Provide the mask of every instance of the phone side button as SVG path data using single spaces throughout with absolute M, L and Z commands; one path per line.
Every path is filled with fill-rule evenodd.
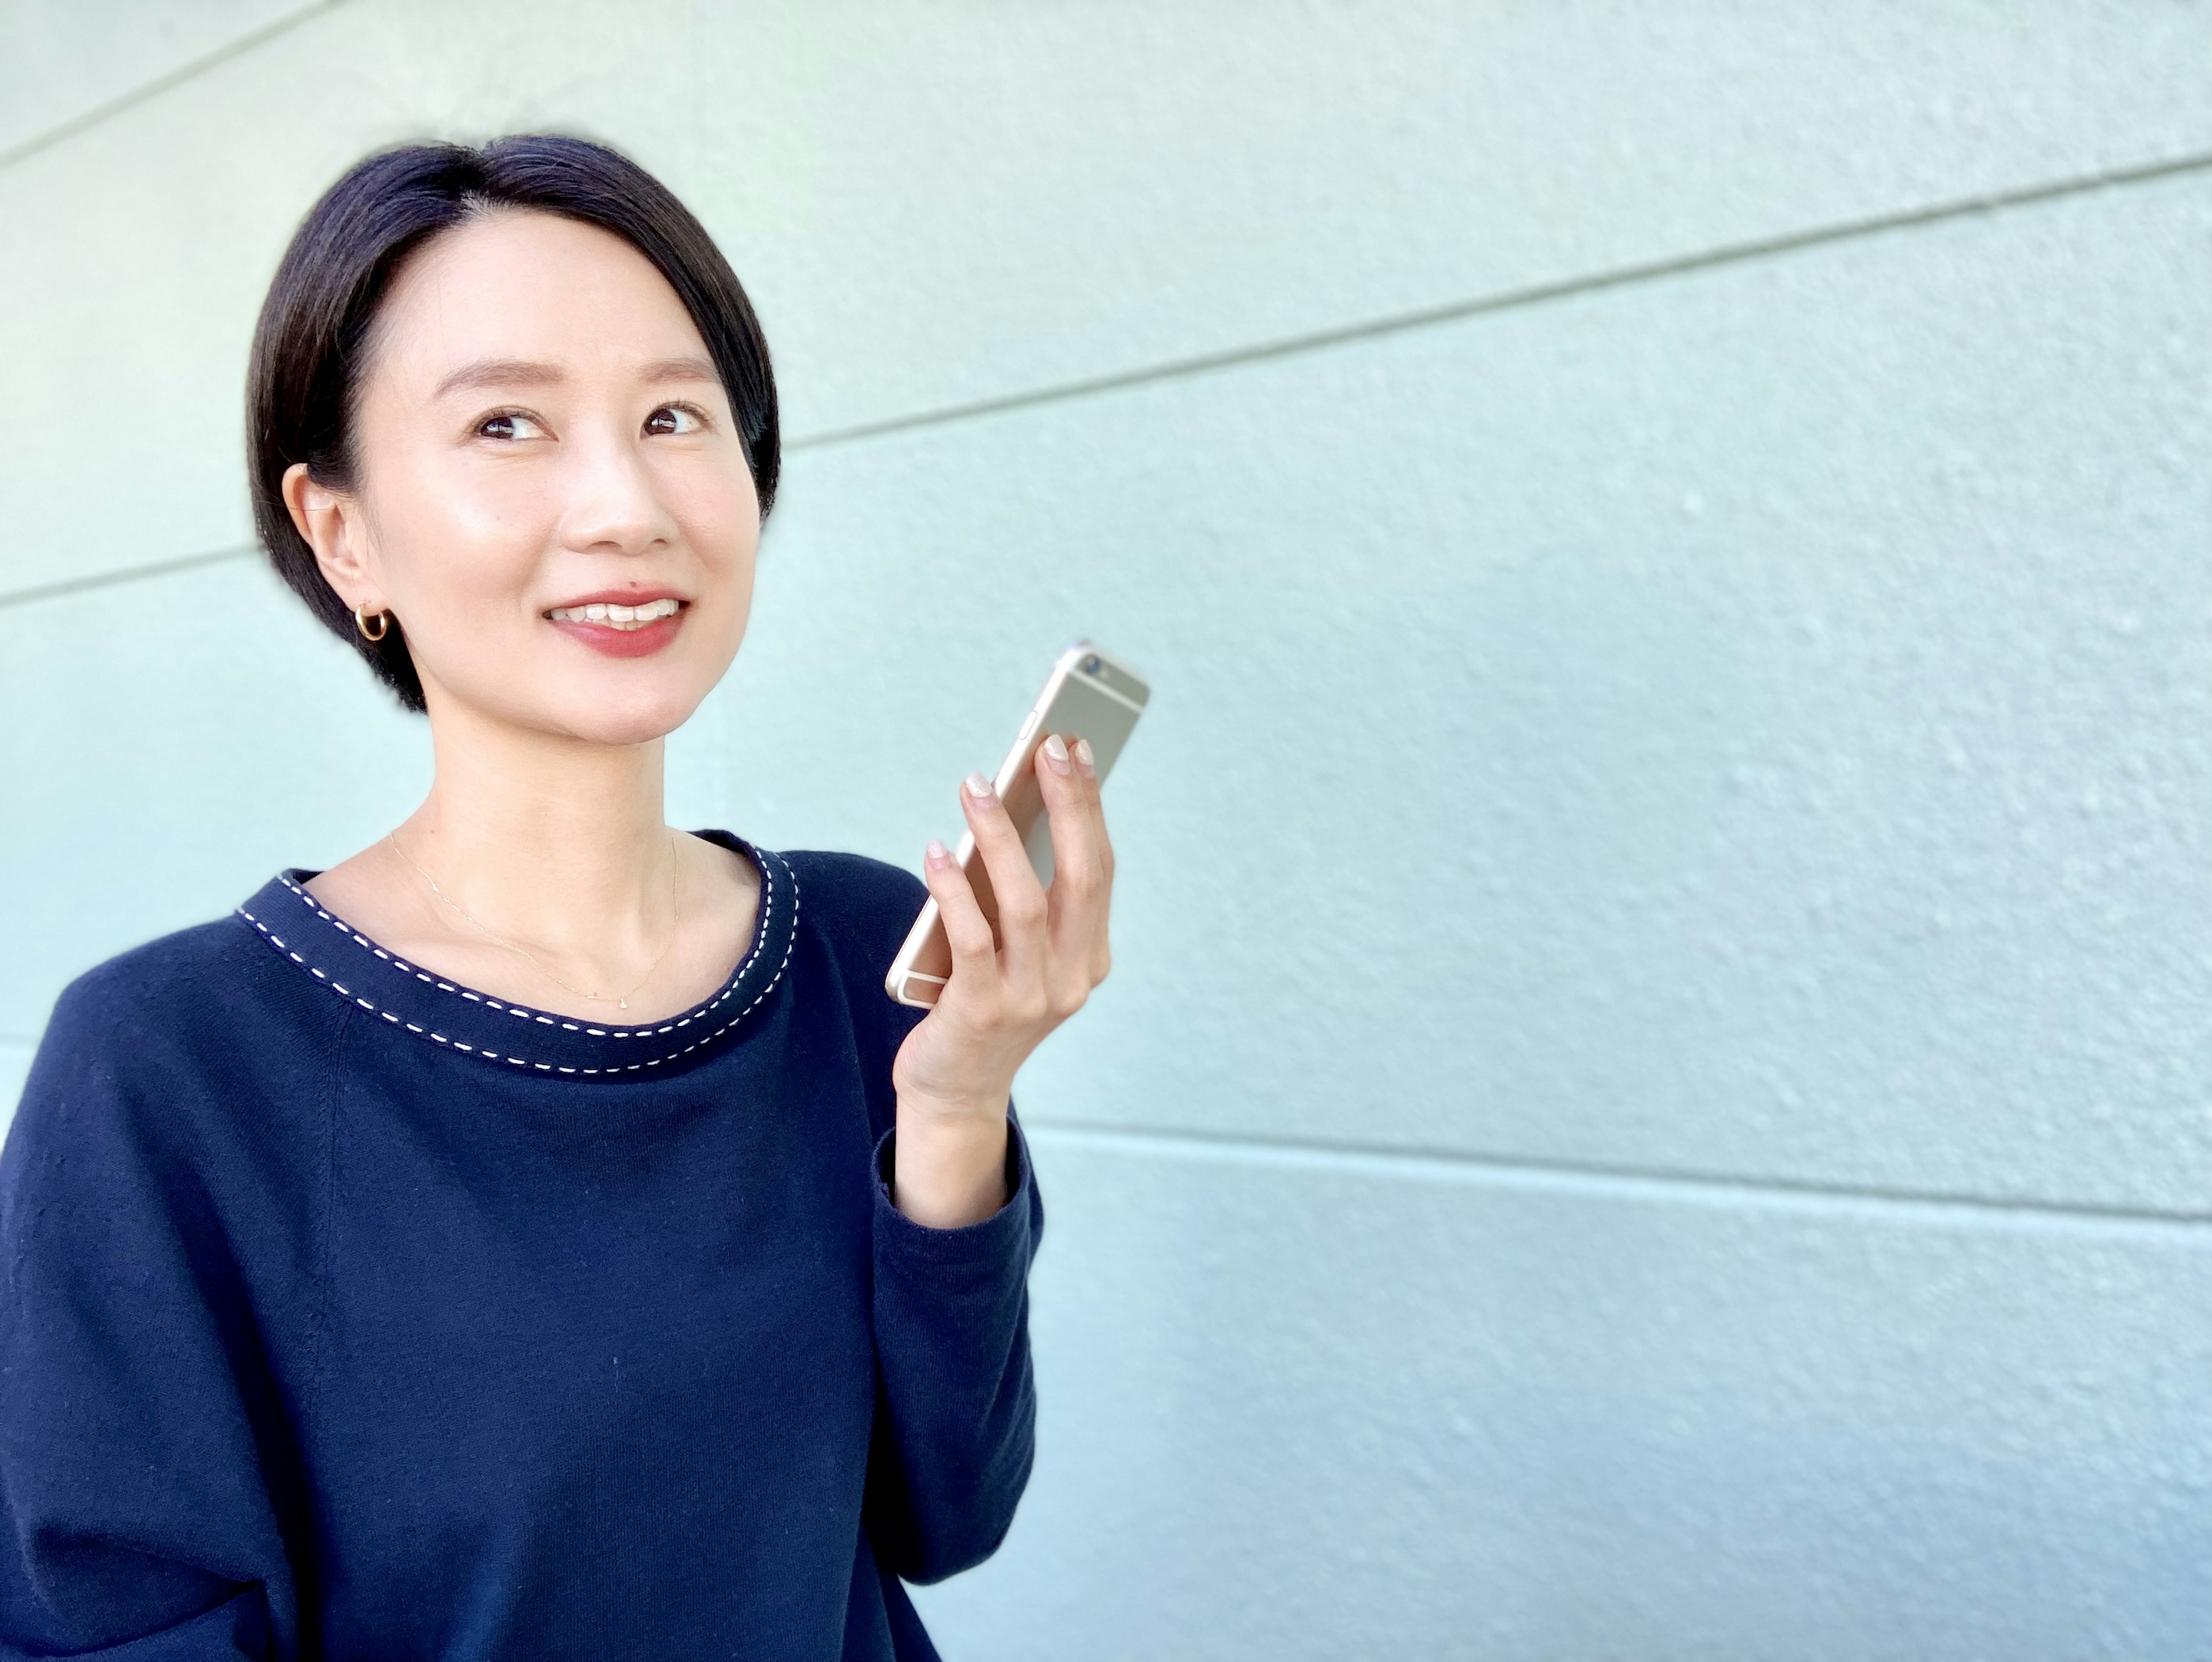
M 932 1006 L 938 1001 L 948 979 L 915 970 L 905 971 L 898 991 L 893 995 L 901 1001 L 910 1005 Z

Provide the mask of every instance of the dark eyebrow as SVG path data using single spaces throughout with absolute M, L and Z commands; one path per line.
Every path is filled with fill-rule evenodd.
M 648 384 L 678 381 L 715 381 L 720 378 L 714 367 L 704 358 L 687 355 L 651 362 L 640 370 L 640 380 Z
M 555 364 L 514 359 L 491 359 L 476 361 L 455 370 L 441 380 L 434 396 L 441 397 L 456 390 L 515 386 L 544 386 L 564 380 L 566 374 Z
M 566 380 L 565 372 L 556 364 L 515 359 L 487 359 L 466 364 L 449 374 L 439 385 L 434 396 L 441 397 L 453 391 L 503 387 L 552 385 Z M 718 381 L 718 373 L 709 362 L 696 356 L 687 355 L 653 361 L 641 367 L 638 379 L 644 384 Z

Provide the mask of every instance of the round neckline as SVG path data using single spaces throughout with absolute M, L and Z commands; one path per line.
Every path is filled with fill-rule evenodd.
M 752 942 L 724 983 L 701 1002 L 662 1020 L 632 1026 L 600 1024 L 503 1000 L 416 965 L 383 947 L 329 910 L 303 886 L 319 870 L 284 868 L 235 910 L 279 955 L 361 1011 L 421 1040 L 503 1067 L 559 1076 L 603 1078 L 629 1076 L 674 1063 L 736 1028 L 780 984 L 795 938 L 799 896 L 796 876 L 782 857 L 725 831 L 707 828 L 692 833 L 750 860 L 761 875 L 762 894 Z

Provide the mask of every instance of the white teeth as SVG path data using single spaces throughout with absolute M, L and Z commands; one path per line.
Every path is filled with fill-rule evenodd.
M 548 615 L 555 620 L 600 623 L 620 629 L 635 629 L 678 612 L 681 603 L 672 597 L 665 597 L 633 606 L 615 603 L 594 603 L 552 610 Z

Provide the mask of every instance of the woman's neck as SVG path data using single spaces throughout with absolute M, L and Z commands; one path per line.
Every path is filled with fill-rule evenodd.
M 679 899 L 675 841 L 664 819 L 664 740 L 617 746 L 514 728 L 465 709 L 447 709 L 433 725 L 435 776 L 423 804 L 394 832 L 398 847 L 476 926 L 518 945 L 580 965 L 633 965 L 648 960 L 667 944 Z

